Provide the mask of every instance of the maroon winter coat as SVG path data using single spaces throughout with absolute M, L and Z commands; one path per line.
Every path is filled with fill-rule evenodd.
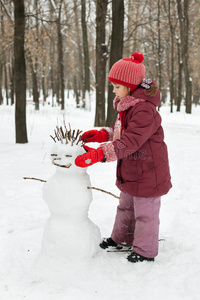
M 117 163 L 117 177 L 116 186 L 122 191 L 136 197 L 156 197 L 161 196 L 167 193 L 171 187 L 171 178 L 169 168 L 167 147 L 164 141 L 164 136 L 163 129 L 161 125 L 161 118 L 156 109 L 160 102 L 160 95 L 159 90 L 155 97 L 150 97 L 144 94 L 145 89 L 139 88 L 133 92 L 131 96 L 147 100 L 143 102 L 140 102 L 126 110 L 124 121 L 124 126 L 125 130 L 122 134 L 121 138 L 113 142 L 114 149 L 118 160 Z

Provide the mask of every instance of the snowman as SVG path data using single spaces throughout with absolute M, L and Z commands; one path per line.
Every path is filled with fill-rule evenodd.
M 55 142 L 51 152 L 51 159 L 56 168 L 55 173 L 48 179 L 43 188 L 43 197 L 49 208 L 50 212 L 50 216 L 46 224 L 43 235 L 42 250 L 43 255 L 51 259 L 55 258 L 64 259 L 81 259 L 93 257 L 97 251 L 101 239 L 99 228 L 88 218 L 88 212 L 92 199 L 92 194 L 88 186 L 91 186 L 89 176 L 84 168 L 77 167 L 74 162 L 77 156 L 86 152 L 81 144 L 81 131 L 69 130 L 65 126 L 64 129 L 61 127 L 55 130 L 55 137 L 51 136 Z

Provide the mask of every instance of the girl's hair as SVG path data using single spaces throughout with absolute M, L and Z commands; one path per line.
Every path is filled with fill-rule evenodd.
M 119 84 L 114 82 L 109 82 L 109 85 L 121 85 L 123 84 Z M 123 85 L 128 89 L 129 93 L 130 94 L 131 94 L 131 90 L 130 87 Z
M 157 86 L 152 83 L 151 85 L 150 83 L 150 89 L 144 91 L 144 94 L 151 97 L 155 96 L 157 92 L 158 88 Z

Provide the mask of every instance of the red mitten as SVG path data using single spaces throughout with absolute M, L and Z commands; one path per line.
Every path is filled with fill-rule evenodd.
M 107 131 L 103 130 L 91 130 L 84 132 L 82 136 L 82 141 L 86 143 L 92 142 L 96 142 L 100 143 L 108 141 L 108 135 Z
M 75 164 L 76 166 L 84 168 L 92 165 L 98 162 L 105 162 L 105 157 L 104 159 L 103 151 L 99 148 L 96 149 L 85 146 L 84 147 L 87 152 L 88 153 L 86 153 L 82 155 L 77 156 L 77 158 L 75 160 Z

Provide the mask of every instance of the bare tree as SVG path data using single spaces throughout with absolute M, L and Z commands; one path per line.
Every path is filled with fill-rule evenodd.
M 9 71 L 10 85 L 10 91 L 11 105 L 15 104 L 14 103 L 14 64 L 13 51 L 9 54 L 13 57 L 10 58 L 10 63 L 8 67 L 9 67 Z
M 158 19 L 157 23 L 158 39 L 158 80 L 159 88 L 162 94 L 162 62 L 161 64 L 162 59 L 161 44 L 161 23 L 160 19 L 161 11 L 161 7 L 160 0 L 157 0 L 157 9 Z M 161 102 L 159 106 L 160 108 L 161 104 Z
M 27 137 L 26 120 L 26 72 L 25 57 L 24 44 L 25 22 L 25 17 L 24 0 L 14 0 L 14 15 L 15 19 L 14 30 L 14 55 L 15 59 L 14 63 L 15 69 L 15 89 L 16 101 L 15 112 L 16 134 L 16 143 L 27 143 L 28 141 Z
M 0 58 L 0 105 L 4 104 L 3 103 L 3 99 L 2 86 L 2 62 Z
M 84 94 L 85 92 L 86 91 L 90 92 L 90 70 L 89 72 L 90 64 L 89 54 L 88 45 L 87 29 L 86 18 L 86 5 L 85 0 L 81 0 L 82 7 L 81 14 L 82 28 L 83 42 L 84 60 L 84 75 L 85 73 L 84 80 Z M 104 1 L 107 2 L 107 1 L 108 0 Z M 82 96 L 85 97 L 85 95 Z
M 1 40 L 0 49 L 0 105 L 4 104 L 3 103 L 3 98 L 2 87 L 3 89 L 2 84 L 2 64 L 3 66 L 2 57 L 2 42 Z M 2 36 L 3 19 L 3 13 L 2 4 L 0 1 L 0 32 Z
M 185 98 L 186 106 L 186 113 L 191 113 L 192 111 L 192 103 L 191 99 L 192 93 L 192 83 L 189 70 L 189 50 L 188 52 L 189 44 L 189 15 L 188 13 L 190 0 L 186 0 L 180 1 L 182 0 L 177 0 L 177 5 L 179 21 L 180 28 L 181 46 L 181 51 L 183 63 L 183 67 L 185 78 L 185 86 L 186 94 Z
M 122 58 L 123 50 L 123 46 L 124 24 L 124 0 L 112 0 L 112 33 L 111 40 L 110 61 L 110 68 L 111 68 L 113 64 L 117 61 Z M 107 120 L 106 124 L 107 126 L 111 126 L 113 125 L 116 118 L 116 114 L 113 109 L 113 93 L 112 91 L 113 89 L 111 85 L 109 85 L 108 92 L 108 101 Z
M 58 43 L 58 62 L 60 79 L 60 83 L 61 99 L 61 108 L 63 111 L 65 107 L 64 98 L 65 81 L 64 78 L 64 68 L 63 51 L 63 39 L 61 29 L 61 12 L 63 0 L 60 0 L 59 6 L 58 10 L 59 9 L 57 21 L 57 25 Z
M 2 86 L 2 62 L 0 59 L 0 105 L 4 104 L 3 103 L 3 99 Z
M 97 0 L 96 7 L 96 109 L 95 122 L 95 126 L 104 126 L 105 124 L 105 85 L 106 71 L 107 49 L 105 42 L 105 27 L 106 17 L 107 5 L 108 1 L 107 0 L 105 1 Z
M 83 86 L 83 67 L 82 50 L 82 45 L 80 35 L 80 30 L 78 20 L 78 13 L 77 4 L 77 0 L 73 0 L 74 2 L 74 7 L 75 23 L 76 35 L 76 39 L 78 47 L 78 60 L 79 72 L 77 77 L 78 77 L 80 84 L 80 88 L 82 92 L 83 98 L 85 92 Z
M 39 28 L 39 24 L 38 19 L 37 17 L 35 18 L 36 24 L 35 23 L 36 29 L 36 47 L 37 55 L 35 60 L 35 64 L 33 65 L 32 63 L 32 73 L 33 91 L 33 97 L 35 105 L 35 110 L 39 110 L 39 99 L 38 82 L 38 44 Z M 34 4 L 36 16 L 39 14 L 38 7 L 38 0 L 34 0 Z
M 183 71 L 183 65 L 182 61 L 181 56 L 180 38 L 178 38 L 177 43 L 177 51 L 178 67 L 178 85 L 177 102 L 177 111 L 180 111 L 182 96 L 182 91 L 183 83 L 182 85 Z
M 3 58 L 2 51 L 3 53 L 2 48 L 2 42 L 1 40 L 0 49 L 0 105 L 4 104 L 3 103 L 3 95 L 2 91 L 3 87 L 2 83 L 3 73 Z M 0 33 L 2 37 L 3 35 L 3 12 L 2 5 L 0 2 Z
M 174 48 L 175 30 L 172 18 L 171 14 L 172 16 L 171 0 L 168 0 L 168 8 L 166 8 L 164 0 L 163 3 L 164 7 L 166 11 L 168 18 L 170 31 L 171 47 L 170 46 L 171 52 L 171 60 L 170 85 L 170 108 L 171 114 L 173 111 L 173 107 L 175 96 L 175 90 L 174 86 L 175 84 L 174 76 L 175 78 L 174 71 Z

